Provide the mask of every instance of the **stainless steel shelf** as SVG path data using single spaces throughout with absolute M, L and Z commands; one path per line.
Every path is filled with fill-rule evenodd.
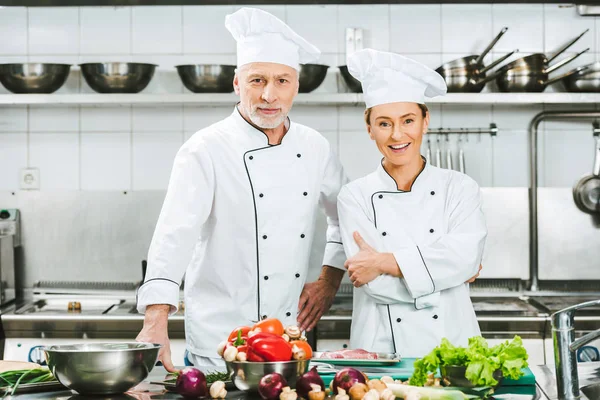
M 171 104 L 176 105 L 181 104 L 203 106 L 216 106 L 233 105 L 239 100 L 235 94 L 189 94 L 8 94 L 0 95 L 0 106 L 21 105 L 59 106 L 64 105 L 99 106 L 117 106 L 144 105 L 151 106 Z M 428 104 L 478 104 L 501 105 L 530 104 L 593 104 L 600 103 L 600 93 L 478 93 L 474 94 L 466 93 L 452 93 L 443 97 L 430 100 Z M 312 93 L 297 95 L 294 105 L 318 105 L 331 106 L 348 105 L 364 105 L 362 94 L 348 93 Z

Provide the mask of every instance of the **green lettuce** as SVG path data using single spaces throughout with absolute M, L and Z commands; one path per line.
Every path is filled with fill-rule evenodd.
M 427 375 L 436 371 L 442 366 L 467 366 L 465 376 L 476 386 L 495 386 L 499 382 L 492 376 L 497 369 L 501 369 L 503 377 L 516 380 L 523 375 L 522 369 L 527 367 L 528 355 L 519 336 L 515 336 L 512 341 L 506 341 L 490 348 L 485 338 L 478 336 L 469 338 L 467 347 L 457 347 L 451 344 L 446 337 L 442 339 L 441 344 L 424 357 L 416 360 L 414 364 L 414 372 L 410 379 L 410 384 L 416 386 L 423 386 L 427 380 Z

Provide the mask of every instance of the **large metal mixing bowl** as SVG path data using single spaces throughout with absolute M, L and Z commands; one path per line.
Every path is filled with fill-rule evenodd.
M 341 75 L 348 88 L 351 92 L 358 93 L 362 93 L 362 87 L 361 82 L 352 76 L 349 72 L 347 66 L 341 66 L 337 67 L 339 68 Z
M 310 360 L 295 360 L 293 361 L 271 362 L 226 362 L 227 370 L 235 386 L 240 390 L 254 392 L 258 391 L 259 382 L 262 377 L 271 373 L 278 373 L 282 375 L 290 387 L 295 388 L 297 378 L 308 371 L 309 364 Z
M 299 93 L 307 93 L 311 92 L 320 86 L 326 77 L 329 66 L 325 65 L 315 64 L 302 64 L 299 75 Z
M 81 71 L 88 85 L 95 91 L 101 93 L 139 93 L 148 85 L 154 74 L 157 65 L 153 64 L 120 62 L 108 62 L 106 63 L 88 63 L 80 64 Z
M 49 346 L 43 348 L 49 369 L 61 384 L 83 395 L 106 395 L 123 393 L 135 386 L 145 379 L 156 364 L 161 345 L 148 343 L 130 342 L 132 343 L 98 343 Z
M 179 75 L 185 87 L 189 90 L 195 93 L 229 93 L 233 91 L 233 82 L 236 67 L 232 65 L 204 64 L 195 64 L 193 65 L 180 65 L 176 66 Z
M 7 64 L 0 64 L 0 81 L 5 88 L 11 92 L 18 94 L 35 93 L 37 94 L 42 93 L 46 94 L 55 92 L 65 83 L 69 75 L 71 65 L 67 64 L 41 63 L 11 63 Z

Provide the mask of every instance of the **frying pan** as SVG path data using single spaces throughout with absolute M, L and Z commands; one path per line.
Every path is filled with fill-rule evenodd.
M 579 181 L 573 189 L 573 194 L 574 200 L 578 208 L 582 211 L 589 214 L 600 214 L 600 135 L 597 135 L 595 143 L 595 156 L 592 174 L 586 176 L 579 180 Z M 594 125 L 596 131 L 599 125 L 596 122 Z

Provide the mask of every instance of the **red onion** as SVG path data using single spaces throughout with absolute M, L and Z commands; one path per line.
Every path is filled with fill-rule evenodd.
M 258 390 L 259 394 L 263 400 L 274 400 L 278 399 L 284 387 L 288 386 L 286 381 L 282 375 L 278 373 L 273 373 L 266 375 L 260 380 Z
M 296 391 L 299 396 L 305 399 L 308 399 L 308 394 L 312 389 L 310 385 L 312 384 L 319 385 L 324 392 L 325 388 L 324 382 L 320 376 L 317 371 L 317 367 L 315 366 L 307 372 L 297 379 L 296 386 Z
M 348 393 L 351 387 L 356 383 L 366 383 L 367 380 L 365 375 L 360 371 L 356 369 L 352 368 L 345 368 L 337 372 L 332 382 L 332 388 L 334 393 L 337 394 L 339 388 L 344 389 Z
M 184 397 L 193 398 L 204 397 L 208 394 L 206 378 L 203 372 L 193 367 L 187 367 L 181 370 L 176 382 L 176 392 Z

